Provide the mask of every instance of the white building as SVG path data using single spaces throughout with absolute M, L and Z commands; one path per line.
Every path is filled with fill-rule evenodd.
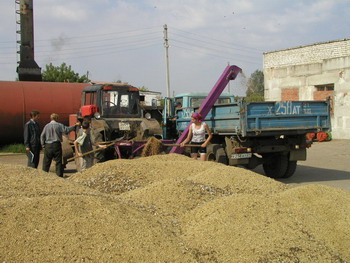
M 332 101 L 332 137 L 335 139 L 350 139 L 350 38 L 345 39 L 319 43 L 282 50 L 268 52 L 264 53 L 265 101 L 281 100 L 283 101 L 290 100 L 323 100 L 330 97 Z
M 141 104 L 145 106 L 160 106 L 162 97 L 161 94 L 161 92 L 147 91 L 140 91 L 140 97 L 143 97 L 143 101 L 141 101 Z

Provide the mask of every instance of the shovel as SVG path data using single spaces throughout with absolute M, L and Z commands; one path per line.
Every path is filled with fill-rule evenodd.
M 82 157 L 95 152 L 106 149 L 107 148 L 98 148 L 87 152 L 83 154 L 81 155 L 83 156 L 75 156 L 71 158 L 67 159 L 67 162 L 69 162 L 81 157 Z M 125 137 L 120 137 L 122 138 L 118 138 L 112 142 L 109 143 L 103 146 L 109 147 L 113 145 L 118 141 L 122 140 Z
M 163 146 L 174 147 L 180 147 L 180 144 L 162 144 Z M 185 143 L 184 147 L 200 147 L 200 145 L 186 144 Z

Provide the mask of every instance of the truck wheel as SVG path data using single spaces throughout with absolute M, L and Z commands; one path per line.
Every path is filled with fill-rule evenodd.
M 217 145 L 215 144 L 209 144 L 211 145 L 207 146 L 207 153 L 206 160 L 209 161 L 216 161 L 216 155 L 214 151 L 214 145 Z
M 222 146 L 219 146 L 216 150 L 215 157 L 216 155 L 216 162 L 221 163 L 227 165 L 228 163 L 228 161 L 226 153 Z
M 280 178 L 287 178 L 291 177 L 294 173 L 296 169 L 297 165 L 297 161 L 289 161 L 288 164 L 285 174 Z
M 288 166 L 289 162 L 288 159 L 288 155 L 280 154 L 273 154 L 265 156 L 264 155 L 264 159 L 263 168 L 266 176 L 277 179 L 278 178 L 283 178 L 286 173 Z

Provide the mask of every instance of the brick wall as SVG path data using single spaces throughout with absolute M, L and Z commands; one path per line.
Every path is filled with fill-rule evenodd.
M 298 101 L 299 99 L 299 89 L 297 88 L 283 88 L 281 91 L 281 100 L 284 101 Z
M 345 39 L 333 41 L 320 43 L 282 50 L 264 53 L 264 69 L 269 68 L 285 66 L 307 64 L 316 63 L 320 63 L 324 60 L 333 58 L 350 56 L 350 39 Z
M 314 91 L 313 96 L 315 101 L 316 100 L 325 100 L 329 97 L 332 97 L 334 92 L 335 91 Z

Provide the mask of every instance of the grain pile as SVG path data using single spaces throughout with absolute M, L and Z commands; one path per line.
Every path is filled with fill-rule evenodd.
M 147 157 L 134 160 L 116 160 L 98 164 L 82 173 L 78 173 L 68 179 L 63 179 L 30 168 L 6 165 L 0 166 L 0 234 L 0 262 L 70 262 L 74 261 L 91 262 L 350 262 L 350 193 L 341 189 L 319 185 L 290 188 L 281 183 L 246 170 L 214 163 L 195 161 L 181 155 L 172 154 Z

